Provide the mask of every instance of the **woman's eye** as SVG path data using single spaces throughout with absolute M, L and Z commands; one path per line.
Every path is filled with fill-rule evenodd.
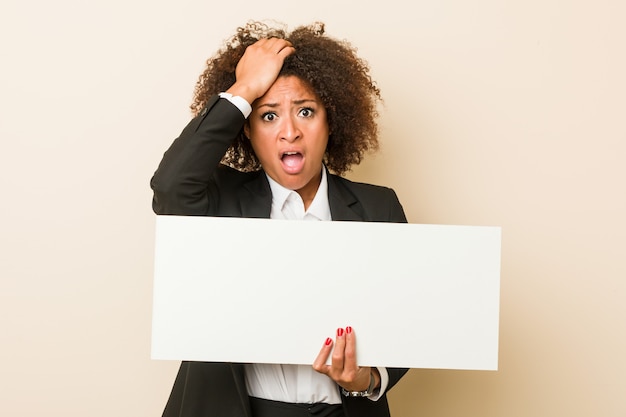
M 264 113 L 261 117 L 263 121 L 272 121 L 276 118 L 276 114 L 271 112 L 266 112 L 268 113 Z
M 312 116 L 314 112 L 313 109 L 309 108 L 304 108 L 300 110 L 300 115 L 304 117 L 310 117 Z

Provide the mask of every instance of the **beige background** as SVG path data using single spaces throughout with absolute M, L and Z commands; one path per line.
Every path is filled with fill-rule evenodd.
M 0 416 L 159 416 L 178 364 L 150 360 L 151 283 L 154 217 L 150 209 L 149 180 L 164 150 L 187 122 L 193 85 L 207 58 L 236 27 L 250 18 L 275 18 L 293 25 L 324 19 L 330 35 L 350 39 L 370 63 L 385 97 L 381 152 L 349 175 L 353 178 L 395 187 L 412 223 L 497 225 L 503 227 L 500 368 L 497 372 L 412 370 L 390 395 L 395 416 L 626 416 L 625 374 L 626 213 L 626 123 L 626 3 L 620 0 L 541 1 L 449 0 L 425 2 L 390 0 L 372 5 L 362 1 L 268 2 L 150 1 L 145 0 L 3 1 L 0 7 L 0 193 Z

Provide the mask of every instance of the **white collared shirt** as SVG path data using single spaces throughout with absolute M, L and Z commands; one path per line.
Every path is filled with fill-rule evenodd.
M 272 219 L 305 220 L 332 221 L 328 196 L 328 189 L 326 169 L 322 167 L 322 175 L 319 187 L 313 200 L 307 210 L 304 209 L 304 203 L 300 195 L 295 191 L 286 188 L 267 176 L 270 186 L 272 194 L 272 203 L 270 217 Z

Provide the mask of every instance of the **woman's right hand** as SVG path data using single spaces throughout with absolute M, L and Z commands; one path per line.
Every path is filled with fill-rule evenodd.
M 290 42 L 284 39 L 274 38 L 264 38 L 247 47 L 242 57 L 238 63 L 235 71 L 236 82 L 226 91 L 235 96 L 240 96 L 245 99 L 251 104 L 258 98 L 264 95 L 277 79 L 284 62 L 285 58 L 294 53 L 295 49 Z

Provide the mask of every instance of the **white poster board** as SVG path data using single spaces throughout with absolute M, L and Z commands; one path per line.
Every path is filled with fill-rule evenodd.
M 498 344 L 501 229 L 497 227 L 348 222 L 326 222 L 184 216 L 157 216 L 156 233 L 152 346 L 152 359 L 261 363 L 312 364 L 327 337 L 334 337 L 337 328 L 351 326 L 357 338 L 357 359 L 360 366 L 491 370 L 497 370 Z

